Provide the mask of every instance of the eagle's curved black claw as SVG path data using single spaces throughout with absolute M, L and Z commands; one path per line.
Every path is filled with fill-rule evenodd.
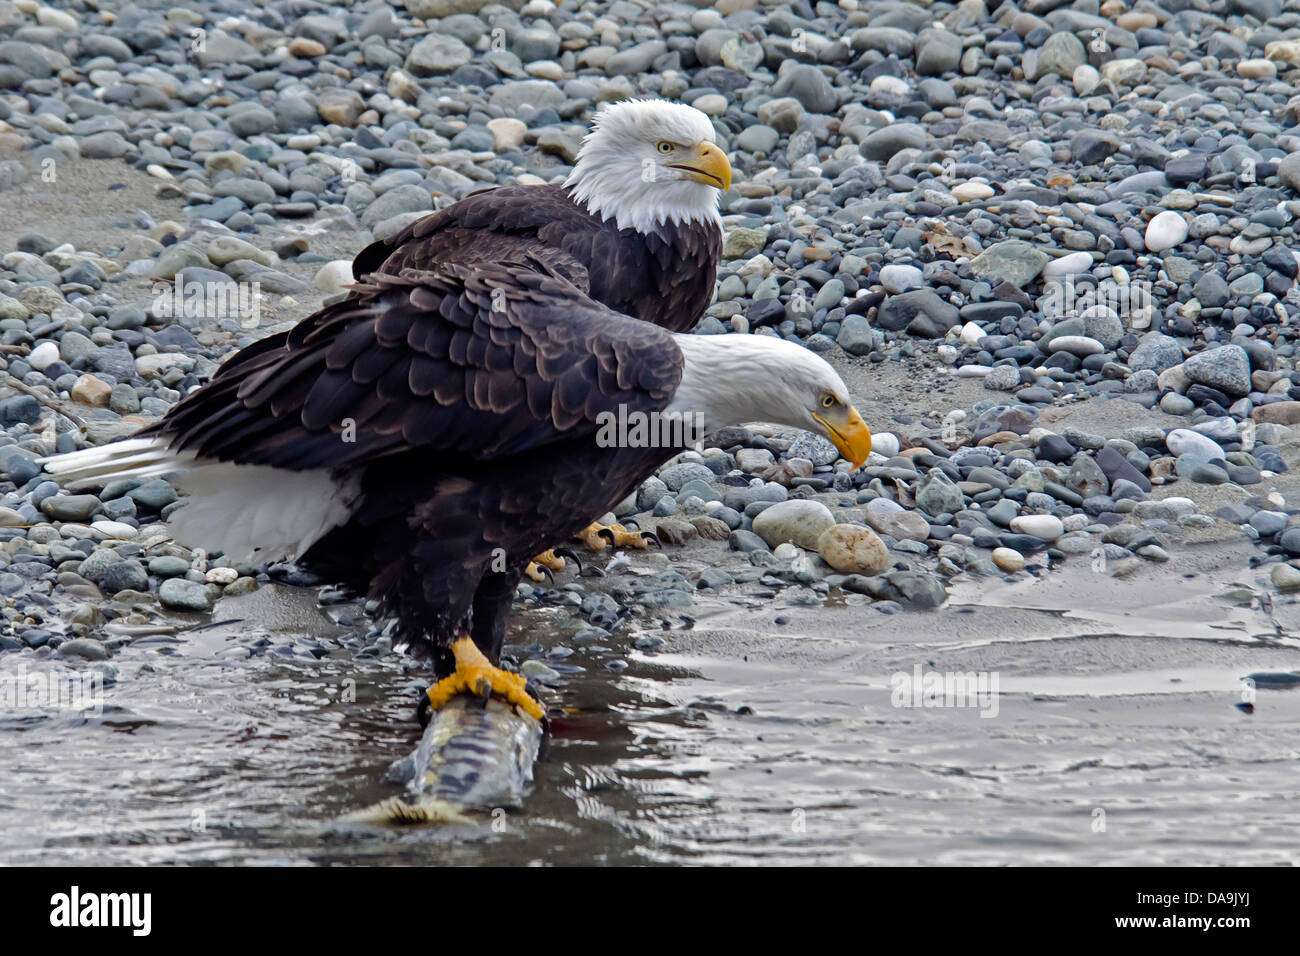
M 573 551 L 567 548 L 552 548 L 552 553 L 556 556 L 573 562 L 577 566 L 578 574 L 581 575 L 583 571 L 583 565 L 578 555 Z
M 653 544 L 656 548 L 663 549 L 660 540 L 654 532 L 640 532 L 641 539 L 648 544 Z
M 535 565 L 536 570 L 546 578 L 548 583 L 553 587 L 555 584 L 555 580 L 554 575 L 550 568 L 542 564 L 537 564 Z
M 528 678 L 525 684 L 525 691 L 542 706 L 545 711 L 546 708 L 546 702 L 542 695 L 539 685 L 533 678 Z M 545 717 L 542 721 L 545 722 Z
M 621 519 L 620 524 L 626 529 L 635 530 L 639 530 L 639 523 L 634 519 Z
M 614 547 L 616 543 L 616 540 L 614 532 L 611 528 L 606 527 L 597 528 L 596 534 L 607 542 L 610 547 Z

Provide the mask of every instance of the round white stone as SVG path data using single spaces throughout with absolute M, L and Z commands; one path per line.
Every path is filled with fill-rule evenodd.
M 94 522 L 91 526 L 91 532 L 102 539 L 120 539 L 124 540 L 136 537 L 138 533 L 137 529 L 127 523 L 108 520 Z
M 962 328 L 959 335 L 959 339 L 963 344 L 972 346 L 977 345 L 980 339 L 984 337 L 986 333 L 980 325 L 974 322 L 967 322 Z
M 870 85 L 871 91 L 896 96 L 907 96 L 910 92 L 910 88 L 906 82 L 900 78 L 886 75 L 882 75 L 875 78 Z
M 37 371 L 44 371 L 59 360 L 59 349 L 57 344 L 52 342 L 43 342 L 32 351 L 27 358 L 28 364 Z
M 885 432 L 872 434 L 872 450 L 888 458 L 892 458 L 898 454 L 900 449 L 900 442 L 896 434 Z
M 1092 93 L 1100 83 L 1101 76 L 1097 69 L 1087 64 L 1082 64 L 1075 69 L 1071 81 L 1078 96 L 1086 96 Z
M 1166 445 L 1174 455 L 1179 456 L 1186 454 L 1191 454 L 1201 456 L 1207 460 L 1226 459 L 1225 453 L 1220 445 L 1212 439 L 1195 431 L 1188 429 L 1175 429 L 1166 436 Z
M 1239 75 L 1249 79 L 1272 79 L 1276 77 L 1277 69 L 1275 63 L 1268 59 L 1257 58 L 1239 61 L 1236 68 Z
M 921 270 L 913 266 L 898 264 L 892 264 L 882 267 L 880 275 L 880 281 L 885 290 L 891 294 L 897 294 L 908 291 L 921 288 L 923 284 L 923 274 Z
M 48 7 L 39 7 L 36 12 L 37 21 L 43 26 L 52 27 L 63 32 L 75 31 L 78 27 L 79 21 L 73 14 Z
M 1087 336 L 1068 335 L 1052 338 L 1048 346 L 1053 352 L 1064 351 L 1074 355 L 1084 357 L 1094 354 L 1098 354 L 1105 351 L 1104 345 L 1097 340 Z
M 1062 520 L 1053 515 L 1023 515 L 1012 519 L 1010 526 L 1012 531 L 1033 536 L 1046 541 L 1054 541 L 1064 533 Z
M 1043 277 L 1050 278 L 1078 275 L 1087 272 L 1092 268 L 1094 260 L 1089 252 L 1079 252 L 1071 253 L 1051 261 L 1043 268 Z
M 1063 519 L 1062 523 L 1065 531 L 1069 532 L 1080 531 L 1087 527 L 1090 521 L 1087 515 L 1081 514 L 1072 514 Z
M 1174 247 L 1185 241 L 1188 235 L 1188 226 L 1186 221 L 1179 213 L 1172 210 L 1166 210 L 1153 217 L 1148 224 L 1145 234 L 1145 244 L 1148 250 L 1154 252 L 1161 252 Z
M 226 586 L 234 582 L 239 577 L 237 569 L 226 567 L 218 567 L 210 569 L 205 573 L 205 582 Z
M 494 135 L 494 150 L 503 151 L 519 147 L 523 143 L 528 127 L 520 120 L 509 117 L 497 117 L 486 122 L 486 128 Z
M 332 294 L 343 291 L 346 286 L 354 281 L 352 273 L 352 264 L 350 260 L 335 260 L 327 263 L 318 270 L 313 281 L 314 287 L 327 294 Z
M 784 542 L 789 542 L 808 550 L 815 550 L 821 532 L 834 525 L 835 521 L 827 507 L 819 502 L 809 499 L 790 499 L 771 505 L 754 517 L 752 528 L 770 547 L 775 547 Z
M 993 550 L 992 559 L 995 565 L 1002 570 L 1012 572 L 1022 570 L 1026 563 L 1024 557 L 1016 550 L 1004 547 L 998 547 Z
M 953 187 L 951 193 L 954 198 L 963 203 L 987 199 L 993 196 L 995 192 L 993 188 L 985 183 L 975 182 L 966 182 Z
M 727 101 L 725 97 L 719 94 L 706 94 L 696 98 L 691 105 L 710 116 L 721 116 L 725 114 L 727 107 Z
M 134 361 L 137 373 L 146 377 L 155 375 L 175 365 L 181 364 L 186 357 L 179 353 L 156 353 L 158 354 L 137 356 Z

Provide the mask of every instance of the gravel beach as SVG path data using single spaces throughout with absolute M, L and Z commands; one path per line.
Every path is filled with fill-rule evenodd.
M 226 356 L 345 294 L 351 257 L 365 245 L 487 186 L 563 182 L 596 109 L 638 95 L 688 102 L 711 117 L 736 173 L 722 204 L 725 241 L 716 297 L 695 332 L 780 336 L 817 352 L 840 371 L 875 438 L 872 459 L 855 473 L 824 438 L 760 424 L 724 430 L 667 463 L 606 518 L 656 533 L 663 550 L 580 554 L 584 565 L 517 589 L 524 621 L 509 648 L 518 669 L 579 708 L 601 681 L 619 686 L 610 707 L 635 707 L 636 687 L 675 679 L 647 661 L 691 671 L 683 740 L 709 722 L 709 681 L 726 686 L 714 752 L 743 707 L 812 728 L 825 714 L 788 707 L 730 671 L 740 659 L 812 661 L 820 641 L 859 635 L 877 689 L 913 667 L 1003 673 L 1004 709 L 1021 720 L 1042 695 L 1157 695 L 1107 653 L 1083 654 L 1094 685 L 1016 683 L 1016 654 L 940 658 L 926 641 L 961 644 L 958 605 L 981 607 L 980 638 L 1051 658 L 1065 638 L 1106 634 L 1104 626 L 1062 631 L 991 596 L 1053 593 L 1052 611 L 1095 622 L 1111 601 L 1186 589 L 1205 619 L 1234 614 L 1239 658 L 1215 657 L 1215 679 L 1188 686 L 1180 720 L 1248 723 L 1300 681 L 1290 624 L 1300 624 L 1300 354 L 1300 3 L 1295 0 L 1021 0 L 660 3 L 444 0 L 340 3 L 0 3 L 0 576 L 0 674 L 49 667 L 95 675 L 136 708 L 164 670 L 288 666 L 299 680 L 356 680 L 387 692 L 387 746 L 373 748 L 375 774 L 416 735 L 406 713 L 426 683 L 365 605 L 288 565 L 257 567 L 173 542 L 164 521 L 183 502 L 164 477 L 65 490 L 43 473 L 38 458 L 130 436 L 208 380 Z M 1194 675 L 1210 642 L 1177 613 L 1147 615 L 1168 655 L 1143 673 Z M 245 614 L 297 588 L 320 609 L 295 631 Z M 53 735 L 75 725 L 65 712 L 0 712 L 0 732 Z M 1270 759 L 1294 763 L 1300 711 L 1288 702 L 1270 727 Z M 1003 754 L 978 721 L 943 731 L 974 736 L 977 761 L 1022 759 L 1021 741 Z M 931 859 L 979 863 L 1003 858 L 953 839 L 928 843 Z M 1041 850 L 1039 862 L 1142 862 L 1069 845 Z M 902 861 L 901 841 L 874 855 L 865 829 L 837 862 Z M 814 650 L 765 643 L 760 618 L 808 633 Z M 1211 862 L 1195 836 L 1180 832 L 1180 848 L 1153 862 Z M 174 642 L 230 617 L 245 622 L 180 653 Z M 1120 748 L 1123 707 L 1097 739 Z M 621 830 L 629 859 L 655 837 Z M 1271 819 L 1293 848 L 1300 820 Z M 676 861 L 698 834 L 649 858 Z M 895 730 L 897 747 L 914 746 L 919 727 Z

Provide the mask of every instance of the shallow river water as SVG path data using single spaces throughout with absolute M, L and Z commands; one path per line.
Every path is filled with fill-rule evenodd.
M 385 829 L 337 824 L 335 818 L 395 792 L 379 778 L 419 737 L 410 705 L 424 678 L 396 657 L 355 661 L 348 655 L 243 658 L 234 644 L 254 632 L 280 643 L 299 635 L 329 643 L 337 629 L 315 605 L 314 591 L 274 587 L 221 603 L 214 618 L 237 622 L 136 642 L 113 658 L 121 679 L 106 688 L 98 716 L 49 707 L 0 709 L 0 863 L 515 864 L 835 864 L 1278 863 L 1300 856 L 1300 689 L 1283 675 L 1300 670 L 1300 617 L 1293 603 L 1243 605 L 1215 597 L 1236 584 L 1267 590 L 1240 552 L 1184 551 L 1169 565 L 1120 581 L 1077 567 L 1021 584 L 987 579 L 956 584 L 942 610 L 888 615 L 838 597 L 816 608 L 741 597 L 696 596 L 691 627 L 645 630 L 665 640 L 655 653 L 631 650 L 639 631 L 621 634 L 609 652 L 582 652 L 565 661 L 583 667 L 551 694 L 563 707 L 529 800 L 501 826 Z M 938 708 L 897 689 L 918 664 L 926 672 L 973 673 L 997 680 L 997 695 Z M 549 646 L 570 636 L 572 619 L 536 609 L 516 616 L 514 641 Z M 0 676 L 39 666 L 30 656 L 0 656 Z M 1252 714 L 1237 706 L 1250 694 L 1241 678 L 1259 673 Z M 631 664 L 616 674 L 601 663 L 615 657 Z

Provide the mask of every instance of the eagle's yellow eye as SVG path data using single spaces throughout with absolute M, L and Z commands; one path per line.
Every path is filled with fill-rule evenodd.
M 837 400 L 832 393 L 826 393 L 822 396 L 821 403 L 824 408 L 832 408 L 837 404 Z
M 671 153 L 674 149 L 673 143 L 666 141 L 660 141 L 657 147 L 660 153 L 666 154 Z

